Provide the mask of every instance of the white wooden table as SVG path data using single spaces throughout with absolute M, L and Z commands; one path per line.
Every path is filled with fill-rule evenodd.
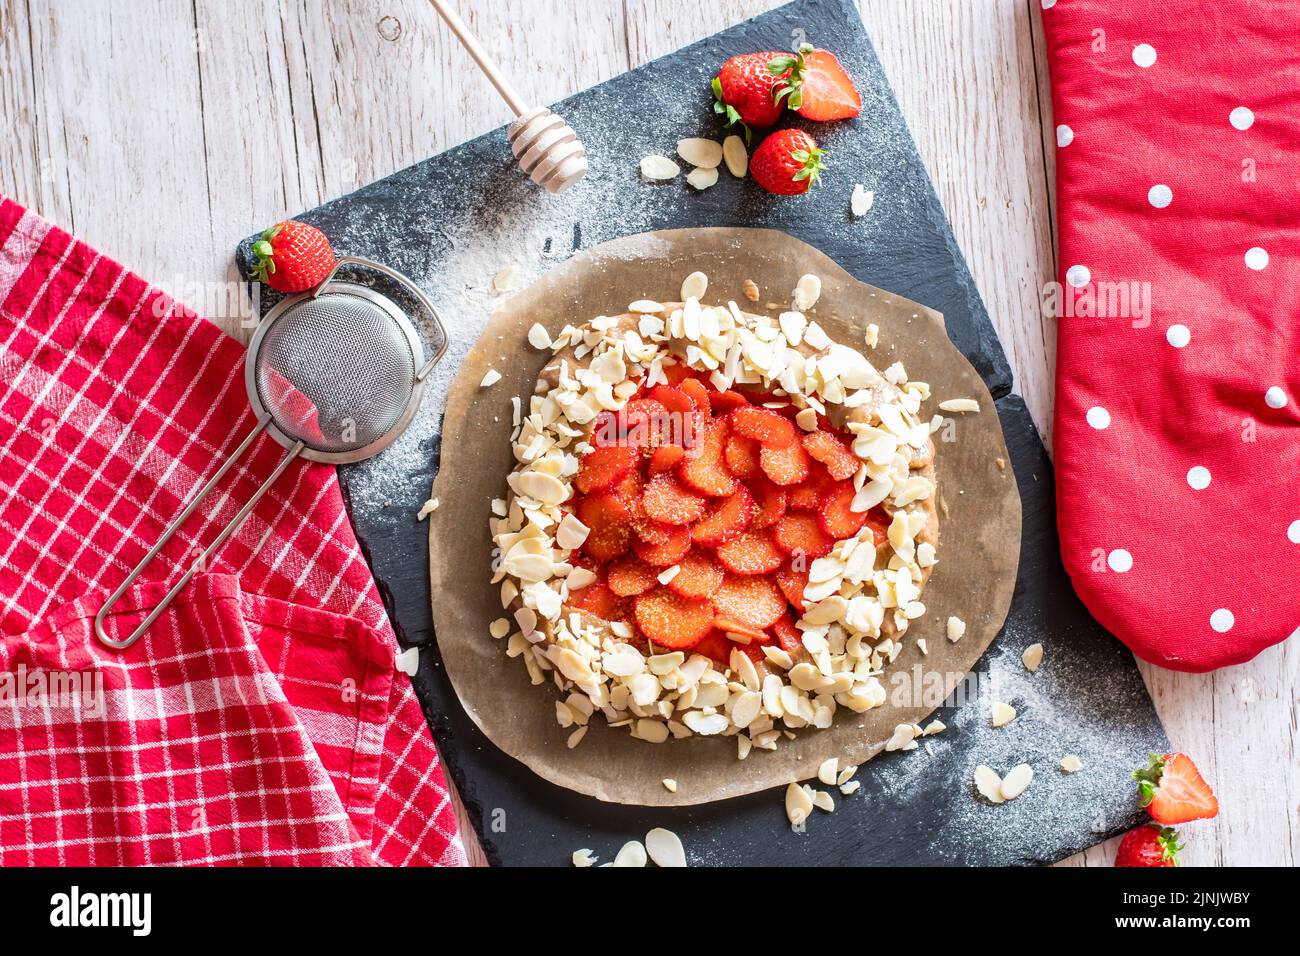
M 235 279 L 230 250 L 243 235 L 508 122 L 507 110 L 423 0 L 0 0 L 0 106 L 5 146 L 0 152 L 0 190 L 203 309 L 185 290 Z M 1056 325 L 1042 316 L 1038 291 L 1055 276 L 1053 131 L 1044 48 L 1034 0 L 857 0 L 874 42 L 1040 429 L 1049 428 Z M 1300 863 L 1300 769 L 1295 748 L 1300 647 L 1293 641 L 1243 666 L 1200 677 L 1142 667 L 1175 746 L 1192 754 L 1217 789 L 1222 809 L 1218 819 L 1185 827 L 1188 865 Z M 552 102 L 775 5 L 768 0 L 461 0 L 459 9 L 533 102 Z M 1115 841 L 1069 860 L 1076 865 L 1108 865 Z M 246 338 L 237 318 L 222 323 Z

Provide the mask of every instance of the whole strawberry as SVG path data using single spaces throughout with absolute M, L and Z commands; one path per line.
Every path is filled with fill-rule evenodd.
M 261 281 L 277 291 L 291 293 L 301 292 L 317 285 L 329 274 L 336 261 L 332 248 L 323 233 L 315 227 L 289 219 L 266 230 L 251 248 L 258 261 L 252 272 Z
M 749 171 L 752 178 L 763 188 L 769 192 L 782 195 L 795 195 L 805 193 L 817 181 L 824 164 L 823 154 L 812 137 L 800 130 L 782 129 L 768 136 L 755 151 L 750 161 Z
M 1118 867 L 1142 867 L 1149 868 L 1178 866 L 1177 854 L 1182 848 L 1175 830 L 1154 825 L 1144 825 L 1127 833 L 1120 844 L 1114 865 Z
M 759 52 L 735 56 L 726 61 L 712 82 L 715 99 L 714 111 L 727 116 L 727 126 L 740 122 L 745 128 L 745 137 L 749 139 L 751 129 L 765 129 L 774 125 L 780 118 L 784 110 L 784 104 L 777 101 L 777 92 L 785 83 L 783 76 L 770 70 L 768 65 L 783 54 L 771 52 Z
M 791 108 L 809 120 L 824 121 L 850 118 L 858 115 L 862 105 L 861 97 L 852 81 L 834 54 L 803 43 L 794 56 L 780 55 L 769 62 L 768 69 L 773 75 L 785 78 L 784 84 L 776 94 L 778 101 L 784 100 Z
M 1151 754 L 1149 766 L 1135 771 L 1132 776 L 1138 782 L 1139 806 L 1145 808 L 1155 822 L 1167 825 L 1180 824 L 1216 816 L 1219 810 L 1216 797 L 1189 757 L 1180 753 L 1161 755 Z

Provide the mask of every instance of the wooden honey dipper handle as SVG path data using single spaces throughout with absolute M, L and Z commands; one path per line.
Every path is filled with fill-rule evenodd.
M 496 89 L 516 116 L 522 115 L 528 108 L 511 84 L 462 19 L 444 0 L 430 0 L 432 5 L 461 43 L 474 61 Z

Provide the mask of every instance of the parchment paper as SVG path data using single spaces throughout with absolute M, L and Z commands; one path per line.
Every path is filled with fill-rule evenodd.
M 834 755 L 844 764 L 863 764 L 880 751 L 899 723 L 922 723 L 985 651 L 1003 624 L 1012 599 L 1020 548 L 1021 504 L 993 401 L 978 375 L 947 338 L 940 313 L 858 281 L 816 249 L 779 231 L 735 228 L 664 230 L 617 239 L 583 251 L 501 304 L 461 366 L 450 391 L 443 429 L 440 469 L 432 491 L 441 505 L 430 517 L 430 566 L 435 633 L 446 671 L 469 716 L 498 747 L 549 781 L 601 800 L 638 805 L 689 805 L 724 799 L 813 777 L 821 761 Z M 901 359 L 911 379 L 929 381 L 933 395 L 922 411 L 932 415 L 946 398 L 978 399 L 981 413 L 955 416 L 956 442 L 936 441 L 942 536 L 938 563 L 922 595 L 928 613 L 909 628 L 903 651 L 882 678 L 891 700 L 861 715 L 839 707 L 833 728 L 803 730 L 772 752 L 756 750 L 739 762 L 734 738 L 696 737 L 650 745 L 594 716 L 585 739 L 571 751 L 554 716 L 555 685 L 532 686 L 520 660 L 506 658 L 504 641 L 491 638 L 488 624 L 502 614 L 498 586 L 491 585 L 490 501 L 507 493 L 505 478 L 514 465 L 510 444 L 512 395 L 526 403 L 550 354 L 527 346 L 526 331 L 536 321 L 553 333 L 601 314 L 619 314 L 635 299 L 678 300 L 682 278 L 697 269 L 710 276 L 706 304 L 735 300 L 747 312 L 763 313 L 769 301 L 785 308 L 798 277 L 808 272 L 821 276 L 823 292 L 812 315 L 836 341 L 862 350 L 879 370 Z M 945 639 L 949 614 L 967 621 L 967 633 L 956 645 Z M 864 347 L 863 332 L 871 321 L 881 327 L 878 349 Z M 762 291 L 757 304 L 743 298 L 742 283 L 753 278 Z M 478 385 L 489 367 L 501 372 L 501 380 L 486 390 Z M 678 780 L 678 793 L 669 793 L 662 779 Z M 920 702 L 912 692 L 918 686 L 932 689 Z M 897 697 L 894 674 L 908 677 Z M 925 638 L 929 653 L 922 656 L 916 638 Z

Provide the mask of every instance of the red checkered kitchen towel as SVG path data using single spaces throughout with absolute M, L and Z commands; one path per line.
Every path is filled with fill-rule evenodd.
M 463 864 L 465 859 L 438 756 L 409 681 L 394 671 L 395 638 L 348 521 L 333 470 L 300 462 L 293 465 L 206 570 L 132 649 L 114 653 L 94 640 L 93 615 L 254 422 L 242 385 L 243 350 L 233 339 L 92 249 L 0 195 L 0 863 L 7 865 L 362 865 Z M 283 450 L 265 435 L 119 604 L 107 625 L 111 635 L 124 638 L 276 464 Z

